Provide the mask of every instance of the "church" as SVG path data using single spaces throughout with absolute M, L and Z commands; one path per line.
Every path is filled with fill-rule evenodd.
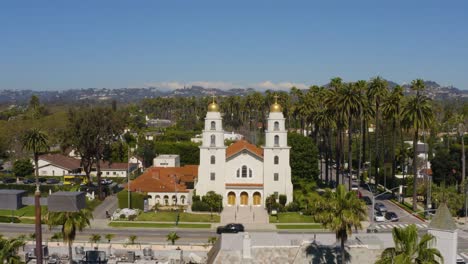
M 214 100 L 209 104 L 202 136 L 202 143 L 200 147 L 200 161 L 198 169 L 198 178 L 195 184 L 196 194 L 202 196 L 211 190 L 222 195 L 224 206 L 265 206 L 265 198 L 273 194 L 278 195 L 286 195 L 288 203 L 293 201 L 293 188 L 291 179 L 290 156 L 290 148 L 287 143 L 287 131 L 285 127 L 285 119 L 282 112 L 282 108 L 275 98 L 275 103 L 271 105 L 265 133 L 265 145 L 260 148 L 244 140 L 240 140 L 229 146 L 225 146 L 222 119 L 218 104 Z

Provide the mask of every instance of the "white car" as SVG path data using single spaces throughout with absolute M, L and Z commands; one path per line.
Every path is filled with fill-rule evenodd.
M 384 222 L 385 220 L 385 218 L 383 214 L 379 212 L 376 212 L 374 216 L 375 223 L 376 222 Z
M 359 186 L 356 184 L 352 184 L 351 190 L 356 191 L 360 190 L 359 189 Z

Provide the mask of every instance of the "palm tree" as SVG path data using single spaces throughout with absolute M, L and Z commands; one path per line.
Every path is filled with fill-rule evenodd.
M 341 263 L 345 264 L 345 249 L 344 245 L 348 238 L 352 233 L 353 229 L 357 230 L 362 228 L 361 222 L 367 218 L 367 207 L 357 196 L 355 192 L 348 192 L 344 185 L 339 185 L 334 193 L 329 189 L 312 204 L 312 214 L 316 222 L 322 223 L 324 227 L 334 231 L 338 240 L 339 239 L 341 243 Z
M 212 245 L 214 245 L 216 243 L 217 239 L 217 237 L 209 237 L 208 239 L 208 243 Z
M 336 99 L 336 103 L 339 110 L 344 114 L 344 118 L 347 119 L 348 129 L 348 164 L 349 186 L 348 186 L 351 191 L 351 185 L 352 176 L 351 178 L 352 164 L 352 129 L 353 131 L 352 123 L 353 117 L 359 114 L 359 112 L 362 107 L 364 100 L 364 98 L 361 93 L 357 86 L 352 83 L 349 83 L 342 86 L 342 88 L 338 90 L 338 96 Z
M 98 247 L 98 243 L 99 243 L 101 239 L 101 235 L 97 234 L 92 234 L 89 239 L 90 242 L 95 244 L 95 247 Z
M 426 263 L 428 264 L 433 263 L 443 263 L 443 257 L 438 249 L 430 247 L 436 238 L 430 234 L 424 234 L 419 240 L 417 227 L 413 224 L 405 228 L 399 228 L 395 227 L 392 231 L 393 240 L 394 240 L 395 247 L 385 249 L 376 264 L 387 264 Z
M 372 79 L 370 83 L 368 88 L 367 95 L 369 101 L 374 103 L 375 111 L 375 132 L 374 130 L 375 136 L 375 165 L 374 163 L 375 169 L 375 178 L 374 183 L 378 185 L 379 177 L 378 169 L 380 161 L 380 153 L 378 145 L 378 138 L 380 131 L 380 126 L 379 128 L 380 120 L 380 106 L 382 101 L 386 96 L 388 92 L 387 88 L 388 84 L 385 80 L 378 76 L 378 77 Z
M 72 255 L 72 244 L 76 237 L 76 232 L 79 231 L 81 232 L 85 227 L 90 226 L 90 221 L 93 217 L 91 211 L 84 209 L 77 212 L 47 212 L 45 219 L 50 229 L 54 226 L 61 226 L 61 230 L 63 237 L 64 242 L 68 242 L 69 260 L 70 264 L 74 263 L 73 262 Z
M 115 236 L 114 234 L 113 234 L 107 234 L 104 236 L 106 240 L 107 240 L 110 245 L 111 241 Z
M 413 165 L 412 163 L 413 171 L 413 210 L 417 211 L 417 175 L 418 171 L 417 164 L 417 152 L 416 152 L 419 133 L 420 127 L 429 127 L 433 117 L 433 114 L 431 110 L 431 100 L 427 96 L 420 94 L 424 89 L 424 81 L 420 79 L 412 81 L 411 88 L 416 91 L 416 95 L 409 98 L 408 102 L 404 105 L 402 113 L 403 121 L 406 127 L 414 129 L 413 146 Z
M 26 131 L 22 139 L 22 143 L 23 149 L 30 151 L 33 155 L 35 166 L 35 180 L 36 184 L 35 199 L 35 224 L 36 240 L 37 262 L 42 264 L 42 239 L 41 216 L 40 196 L 39 181 L 39 171 L 38 160 L 40 154 L 46 152 L 49 148 L 47 135 L 38 129 L 35 128 L 30 130 Z
M 18 254 L 18 250 L 25 245 L 25 242 L 23 237 L 12 238 L 6 239 L 8 238 L 3 238 L 0 234 L 0 263 L 15 264 L 17 264 L 22 263 L 19 255 Z
M 137 240 L 138 237 L 135 235 L 130 235 L 128 238 L 128 244 L 134 245 L 136 240 Z
M 395 160 L 396 152 L 396 144 L 397 122 L 400 128 L 401 112 L 401 106 L 403 95 L 403 89 L 401 86 L 397 85 L 393 90 L 391 94 L 384 101 L 382 107 L 382 113 L 385 119 L 392 121 L 392 142 L 393 140 L 392 149 L 392 183 L 391 188 L 395 182 L 396 164 L 396 158 Z
M 172 245 L 174 245 L 176 240 L 178 240 L 180 238 L 176 232 L 170 232 L 167 236 L 167 241 L 171 241 Z

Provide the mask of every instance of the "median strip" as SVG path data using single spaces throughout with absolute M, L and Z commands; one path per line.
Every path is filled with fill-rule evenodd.
M 182 223 L 177 225 L 177 226 L 173 223 L 153 223 L 131 222 L 110 222 L 109 225 L 111 227 L 121 228 L 125 227 L 146 228 L 192 228 L 203 229 L 207 229 L 211 228 L 211 224 L 190 224 Z

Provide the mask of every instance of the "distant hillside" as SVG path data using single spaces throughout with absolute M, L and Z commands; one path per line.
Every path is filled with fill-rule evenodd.
M 206 88 L 199 86 L 191 86 L 170 91 L 161 89 L 157 87 L 141 88 L 122 88 L 116 89 L 98 88 L 76 89 L 57 91 L 10 90 L 0 90 L 0 104 L 23 104 L 27 102 L 33 94 L 38 95 L 42 103 L 66 103 L 89 102 L 109 101 L 113 100 L 125 103 L 132 102 L 136 102 L 146 98 L 165 97 L 179 96 L 184 97 L 191 97 L 208 96 L 212 95 L 221 96 L 230 96 L 232 95 L 243 96 L 256 91 L 254 88 L 236 88 L 227 90 L 215 88 Z M 449 98 L 468 98 L 468 91 L 459 89 L 452 86 L 442 86 L 433 81 L 425 81 L 427 95 L 434 99 L 441 100 Z M 412 92 L 408 84 L 403 85 L 406 94 L 411 94 Z M 398 84 L 388 80 L 390 89 Z

